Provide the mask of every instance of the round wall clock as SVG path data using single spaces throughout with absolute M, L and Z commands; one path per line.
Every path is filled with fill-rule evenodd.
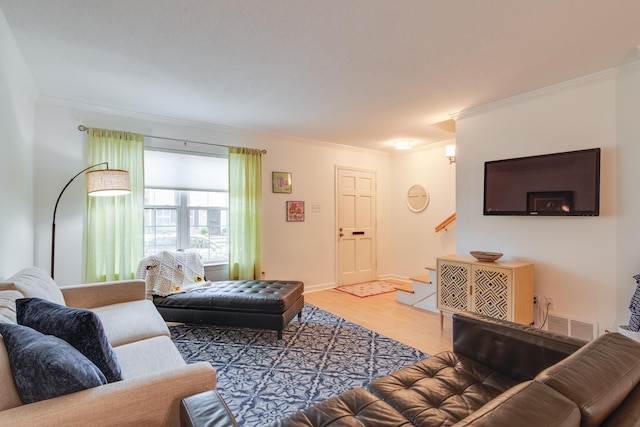
M 426 209 L 429 203 L 429 194 L 426 190 L 422 185 L 417 184 L 410 187 L 407 194 L 407 205 L 409 209 L 413 212 L 420 212 Z

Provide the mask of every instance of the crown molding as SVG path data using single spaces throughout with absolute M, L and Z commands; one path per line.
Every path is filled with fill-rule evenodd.
M 622 76 L 634 73 L 640 71 L 640 60 L 637 61 L 628 63 L 623 65 L 619 67 L 619 75 Z
M 360 152 L 364 151 L 389 156 L 392 154 L 386 150 L 380 150 L 353 146 L 332 142 L 274 133 L 245 128 L 241 128 L 205 122 L 196 121 L 146 113 L 93 104 L 75 100 L 41 95 L 37 100 L 38 103 L 60 107 L 71 108 L 96 113 L 112 115 L 128 119 L 134 119 L 155 122 L 177 126 L 194 127 L 202 129 L 228 133 L 249 135 L 311 145 L 340 147 L 342 149 Z
M 640 61 L 639 61 L 591 74 L 542 88 L 534 90 L 486 104 L 461 111 L 450 115 L 456 120 L 468 118 L 483 113 L 542 97 L 550 94 L 575 88 L 595 82 L 614 79 L 623 72 L 640 69 Z
M 119 116 L 125 118 L 151 121 L 180 126 L 195 127 L 204 128 L 231 133 L 249 133 L 257 135 L 263 135 L 266 133 L 248 129 L 240 128 L 210 123 L 153 114 L 136 111 L 88 103 L 81 101 L 71 99 L 48 96 L 43 96 L 38 97 L 38 102 L 48 105 L 70 108 L 97 113 Z

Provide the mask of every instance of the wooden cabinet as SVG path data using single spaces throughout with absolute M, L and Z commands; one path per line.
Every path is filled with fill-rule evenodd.
M 460 311 L 470 311 L 500 319 L 507 320 L 527 325 L 533 324 L 534 315 L 533 292 L 534 294 L 533 264 L 514 261 L 481 262 L 470 256 L 449 255 L 437 259 L 437 307 L 441 313 L 441 328 L 444 313 L 454 313 Z

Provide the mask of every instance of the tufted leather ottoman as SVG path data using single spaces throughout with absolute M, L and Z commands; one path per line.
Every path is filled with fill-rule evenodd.
M 300 320 L 304 301 L 303 292 L 305 288 L 302 281 L 255 280 L 245 280 L 243 281 L 225 281 L 213 282 L 211 287 L 192 290 L 188 292 L 175 294 L 165 297 L 154 296 L 153 301 L 165 321 L 199 324 L 211 324 L 216 325 L 273 329 L 278 332 L 278 339 L 282 339 L 282 332 L 285 326 L 297 315 Z

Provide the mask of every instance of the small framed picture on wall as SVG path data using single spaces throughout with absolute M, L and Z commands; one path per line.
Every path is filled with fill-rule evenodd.
M 286 201 L 286 218 L 288 222 L 303 222 L 305 217 L 305 201 Z
M 285 193 L 290 194 L 292 191 L 292 174 L 288 172 L 276 172 L 272 172 L 272 177 L 273 193 Z

